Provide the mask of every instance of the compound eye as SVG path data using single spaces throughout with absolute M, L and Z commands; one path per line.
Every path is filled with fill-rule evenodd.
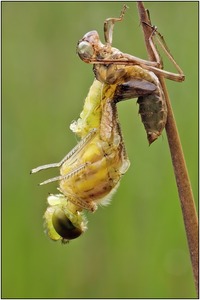
M 80 236 L 83 232 L 80 228 L 75 227 L 73 224 L 61 209 L 56 209 L 56 210 L 53 214 L 52 219 L 52 223 L 57 233 L 64 239 L 69 240 L 74 239 Z
M 81 59 L 91 59 L 94 53 L 93 47 L 92 46 L 89 42 L 83 41 L 81 41 L 77 46 L 77 52 Z

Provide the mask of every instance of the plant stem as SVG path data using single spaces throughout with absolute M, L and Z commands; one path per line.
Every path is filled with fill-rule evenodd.
M 193 271 L 196 290 L 198 295 L 198 221 L 192 190 L 184 157 L 178 131 L 174 117 L 172 108 L 169 96 L 167 90 L 164 78 L 163 76 L 158 76 L 164 93 L 167 105 L 168 111 L 168 115 L 166 127 L 165 126 L 166 131 L 174 170 L 178 192 L 182 210 L 183 217 L 188 244 L 191 260 Z M 155 57 L 153 52 L 149 43 L 149 38 L 152 32 L 151 27 L 145 25 L 145 23 L 151 24 L 149 17 L 144 7 L 143 2 L 137 1 L 138 10 L 141 23 L 144 35 L 145 43 L 148 54 L 149 60 L 155 61 Z

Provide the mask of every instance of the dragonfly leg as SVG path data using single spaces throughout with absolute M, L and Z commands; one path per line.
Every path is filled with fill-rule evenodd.
M 80 166 L 76 168 L 68 173 L 67 174 L 58 176 L 44 181 L 45 182 L 40 183 L 40 185 L 43 185 L 57 181 L 66 180 L 67 180 L 72 177 L 79 175 L 82 171 L 83 170 L 84 170 L 89 163 L 85 163 Z
M 95 135 L 98 129 L 94 128 L 70 151 L 60 162 L 56 163 L 47 164 L 42 166 L 40 166 L 31 170 L 31 174 L 36 173 L 42 170 L 44 170 L 50 168 L 58 167 L 62 166 L 62 164 L 68 160 L 74 155 L 78 154 L 85 146 L 88 142 L 92 140 Z
M 155 74 L 164 76 L 165 78 L 170 79 L 174 81 L 184 81 L 185 77 L 183 72 L 182 70 L 177 63 L 170 52 L 170 51 L 165 41 L 163 36 L 159 33 L 156 26 L 153 26 L 145 22 L 144 23 L 144 24 L 151 27 L 152 29 L 152 33 L 149 38 L 149 43 L 151 47 L 155 57 L 158 64 L 162 67 L 162 61 L 158 52 L 155 46 L 153 39 L 155 36 L 157 41 L 167 56 L 173 64 L 177 70 L 178 71 L 178 75 L 177 73 L 170 72 L 157 68 L 151 67 L 152 71 L 156 73 Z
M 120 17 L 118 18 L 109 18 L 105 20 L 104 25 L 104 35 L 105 41 L 108 46 L 111 46 L 112 44 L 112 38 L 113 34 L 114 24 L 119 21 L 122 21 L 126 10 L 128 7 L 127 5 L 123 5 L 122 12 L 121 10 Z
M 178 72 L 180 76 L 181 79 L 182 77 L 184 81 L 184 74 L 182 70 L 173 57 L 165 41 L 163 36 L 157 31 L 156 32 L 156 37 L 158 42 L 167 56 L 171 61 L 174 65 Z

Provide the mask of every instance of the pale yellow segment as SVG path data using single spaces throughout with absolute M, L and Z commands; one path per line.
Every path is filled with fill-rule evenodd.
M 89 90 L 88 94 L 85 100 L 83 110 L 80 115 L 80 118 L 76 121 L 75 121 L 70 125 L 70 129 L 80 137 L 82 138 L 86 136 L 90 131 L 91 129 L 95 128 L 99 128 L 100 123 L 101 119 L 101 112 L 102 114 L 101 105 L 102 85 L 99 81 L 95 79 L 92 85 Z

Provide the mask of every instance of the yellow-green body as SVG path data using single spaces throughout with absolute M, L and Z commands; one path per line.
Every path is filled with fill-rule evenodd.
M 103 84 L 96 80 L 95 80 L 85 101 L 84 108 L 77 122 L 75 122 L 71 125 L 71 129 L 78 135 L 83 138 L 95 128 L 96 131 L 93 137 L 77 154 L 75 153 L 70 159 L 63 163 L 60 170 L 61 175 L 64 176 L 83 165 L 85 167 L 69 178 L 60 181 L 60 190 L 67 198 L 79 208 L 94 211 L 99 203 L 103 204 L 107 202 L 109 195 L 118 184 L 122 174 L 128 169 L 129 163 L 124 147 L 124 145 L 117 117 L 116 106 L 113 100 L 116 86 Z
M 112 195 L 116 190 L 119 184 L 121 177 L 127 170 L 130 164 L 126 153 L 117 115 L 116 103 L 114 101 L 117 85 L 108 85 L 100 82 L 95 79 L 85 100 L 84 107 L 79 119 L 71 124 L 70 128 L 81 140 L 60 163 L 50 164 L 33 169 L 33 173 L 52 167 L 60 167 L 60 176 L 43 182 L 43 184 L 58 180 L 60 194 L 52 195 L 48 196 L 48 202 L 49 206 L 44 214 L 46 232 L 52 240 L 60 240 L 67 243 L 69 240 L 77 237 L 87 229 L 87 222 L 83 214 L 83 210 L 95 211 L 100 203 L 104 205 L 108 203 Z

